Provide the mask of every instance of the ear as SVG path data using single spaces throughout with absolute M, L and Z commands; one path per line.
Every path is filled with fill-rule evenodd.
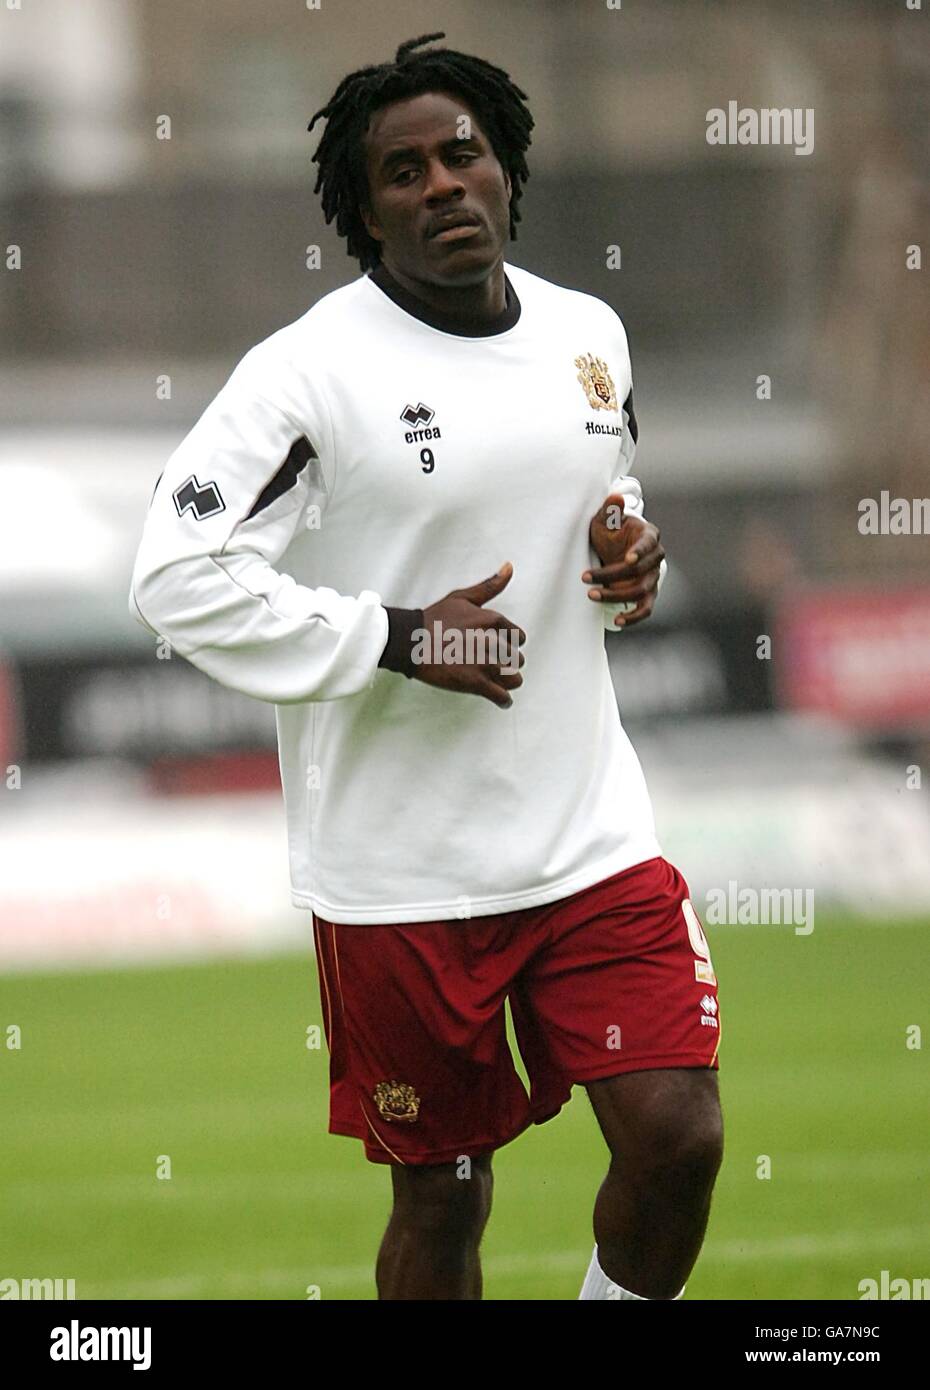
M 359 204 L 359 212 L 368 234 L 375 240 L 379 242 L 383 240 L 383 232 L 378 223 L 373 216 L 370 209 L 365 204 Z
M 512 182 L 509 173 L 505 172 L 505 182 L 507 190 L 508 199 L 510 199 L 512 192 Z

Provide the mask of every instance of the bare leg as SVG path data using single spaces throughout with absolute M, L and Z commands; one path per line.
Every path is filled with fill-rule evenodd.
M 458 1164 L 391 1166 L 395 1204 L 378 1255 L 376 1274 L 379 1300 L 476 1300 L 482 1297 L 482 1279 L 478 1249 L 490 1211 L 493 1181 L 490 1156 L 472 1159 L 470 1179 L 458 1177 Z
M 683 1068 L 630 1073 L 588 1084 L 586 1089 L 610 1151 L 610 1166 L 594 1205 L 594 1230 L 599 1262 L 607 1277 L 626 1290 L 648 1299 L 674 1299 L 683 1287 L 699 1255 L 708 1220 L 712 1191 L 723 1153 L 723 1128 L 715 1070 Z

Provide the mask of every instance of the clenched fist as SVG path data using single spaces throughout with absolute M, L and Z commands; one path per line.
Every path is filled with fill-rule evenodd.
M 628 627 L 649 617 L 654 607 L 661 563 L 666 553 L 659 542 L 660 533 L 657 527 L 635 516 L 625 516 L 623 495 L 616 493 L 608 496 L 590 523 L 589 536 L 591 545 L 601 562 L 601 567 L 584 570 L 581 579 L 596 586 L 588 590 L 592 601 L 612 603 L 625 602 L 636 606 L 614 617 L 615 627 Z

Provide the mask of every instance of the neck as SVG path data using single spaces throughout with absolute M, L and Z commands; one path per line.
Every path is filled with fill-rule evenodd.
M 382 261 L 384 268 L 397 284 L 438 313 L 478 324 L 495 320 L 504 312 L 507 304 L 503 260 L 499 260 L 483 280 L 471 284 L 447 286 L 416 279 L 397 268 L 389 257 L 385 256 Z

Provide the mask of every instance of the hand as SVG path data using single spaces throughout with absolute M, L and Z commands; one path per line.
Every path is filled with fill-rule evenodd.
M 635 605 L 629 612 L 621 612 L 613 619 L 616 627 L 628 627 L 642 621 L 652 613 L 656 597 L 660 565 L 666 554 L 659 542 L 660 533 L 657 527 L 637 517 L 625 515 L 623 494 L 615 493 L 607 497 L 591 523 L 589 533 L 590 544 L 601 561 L 601 567 L 585 569 L 581 577 L 584 582 L 598 586 L 589 590 L 588 597 L 597 602 L 625 602 Z
M 482 606 L 500 593 L 512 577 L 513 567 L 508 561 L 496 575 L 470 587 L 452 591 L 436 603 L 424 609 L 424 623 L 429 639 L 428 650 L 431 660 L 416 663 L 413 678 L 442 689 L 480 695 L 504 709 L 513 704 L 510 691 L 522 685 L 523 679 L 516 667 L 523 667 L 525 658 L 518 648 L 526 641 L 526 634 L 506 617 Z M 451 653 L 443 638 L 449 631 L 459 634 L 458 651 Z M 434 624 L 440 627 L 438 644 Z

